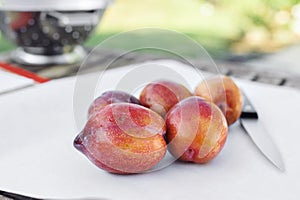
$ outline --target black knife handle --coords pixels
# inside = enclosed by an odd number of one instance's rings
[[[0,190],[0,198],[1,200],[1,196],[8,198],[12,200],[42,200],[42,199],[30,197],[14,193],[4,191]]]
[[[242,92],[243,98],[243,106],[241,116],[241,118],[247,118],[254,119],[258,119],[258,115],[255,109],[251,103],[250,102],[248,98],[245,94],[246,93]]]

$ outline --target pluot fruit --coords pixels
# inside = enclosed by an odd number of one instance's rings
[[[164,157],[167,148],[164,138],[166,127],[164,119],[160,115],[149,109],[139,105],[128,103],[114,103],[106,106],[90,117],[87,122],[82,132],[78,135],[74,141],[74,147],[84,154],[97,166],[111,173],[124,174],[141,173],[153,167]]]
[[[122,91],[113,90],[111,91],[107,91],[105,92],[93,101],[93,102],[90,106],[88,112],[88,116],[90,116],[104,108],[106,106],[113,103],[118,103],[125,102],[137,104],[141,105],[140,101],[138,99],[131,95],[127,93]]]
[[[202,97],[205,99],[214,103],[221,109],[226,118],[228,125],[230,125],[237,121],[241,114],[242,110],[242,94],[239,88],[230,77],[226,76],[213,76],[203,81],[196,87],[195,91],[195,95]]]
[[[178,103],[170,110],[166,116],[167,134],[166,134],[169,150],[172,155],[182,161],[198,163],[205,163],[216,157],[223,147],[227,137],[228,128],[226,120],[222,112],[215,104],[208,102],[200,97],[194,96],[186,99]]]
[[[149,108],[158,113],[162,116],[164,117],[167,112],[177,103],[182,100],[188,97],[192,96],[191,92],[184,86],[180,84],[170,81],[164,80],[159,80],[161,81],[152,82],[145,86],[140,95],[140,101],[144,106]]]

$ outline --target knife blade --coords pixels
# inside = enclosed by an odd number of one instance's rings
[[[243,92],[243,106],[242,113],[240,119],[240,121],[241,125],[248,134],[254,143],[265,157],[266,158],[275,166],[282,171],[285,171],[285,166],[281,156],[281,154],[279,150],[273,141],[272,138],[268,133],[259,119],[259,118],[258,114],[253,106],[250,102],[247,96]]]

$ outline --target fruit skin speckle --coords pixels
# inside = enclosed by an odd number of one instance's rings
[[[216,104],[222,111],[226,118],[228,125],[232,124],[239,119],[242,111],[242,93],[238,87],[230,77],[222,75],[223,76],[215,76],[208,78],[203,81],[196,87],[195,91],[195,95],[199,96],[203,98]]]
[[[122,91],[113,90],[111,91],[107,91],[103,93],[103,94],[96,98],[90,106],[88,112],[88,117],[89,117],[95,113],[99,112],[102,109],[106,106],[113,103],[120,103],[124,102],[136,104],[141,105],[140,101],[132,95]]]
[[[161,81],[157,81],[147,84],[143,90],[140,95],[140,101],[144,106],[149,108],[161,115],[163,118],[167,112],[177,103],[182,100],[188,97],[192,96],[191,92],[185,87],[182,85],[171,81],[163,80],[159,80]]]
[[[167,148],[164,138],[166,130],[166,126],[163,118],[156,113],[149,109],[136,104],[126,103],[113,103],[106,106],[90,117],[81,133],[74,139],[74,147],[87,156],[88,159],[100,168],[112,173],[123,174],[141,173],[153,167],[164,157]]]
[[[172,155],[182,161],[198,163],[206,163],[216,157],[223,147],[227,138],[228,128],[226,120],[220,109],[214,104],[208,102],[202,98],[194,96],[195,97],[190,97],[178,103],[168,112],[166,116],[167,132],[166,136],[168,143],[168,149]]]

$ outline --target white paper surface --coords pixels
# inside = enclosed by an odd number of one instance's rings
[[[7,72],[0,69],[0,94],[3,93],[4,93],[21,88],[29,86],[34,84],[34,81],[25,77],[20,76],[18,75]]]
[[[176,163],[162,170],[147,174],[126,176],[114,175],[97,168],[72,146],[73,140],[78,133],[77,126],[83,126],[86,115],[76,121],[82,120],[81,124],[75,123],[73,110],[75,78],[65,78],[26,89],[16,93],[0,96],[0,189],[37,197],[48,198],[96,197],[115,200],[156,199],[171,200],[194,199],[220,199],[224,200],[241,199],[247,200],[260,199],[284,199],[295,200],[300,198],[300,155],[300,139],[299,128],[300,94],[298,90],[243,81],[239,81],[239,85],[244,89],[259,113],[260,118],[280,150],[286,166],[286,171],[282,173],[274,167],[264,158],[245,132],[236,123],[230,128],[228,138],[224,147],[220,154],[210,163],[203,165]],[[104,76],[102,84],[98,89],[105,88],[112,89],[124,74],[129,72],[133,67],[125,67],[108,71],[106,80]],[[187,75],[189,85],[195,87],[200,80],[190,69],[182,64],[172,61],[160,61],[160,64],[169,65],[181,74]],[[84,75],[92,81],[95,75]],[[104,92],[99,90],[94,94]]]

